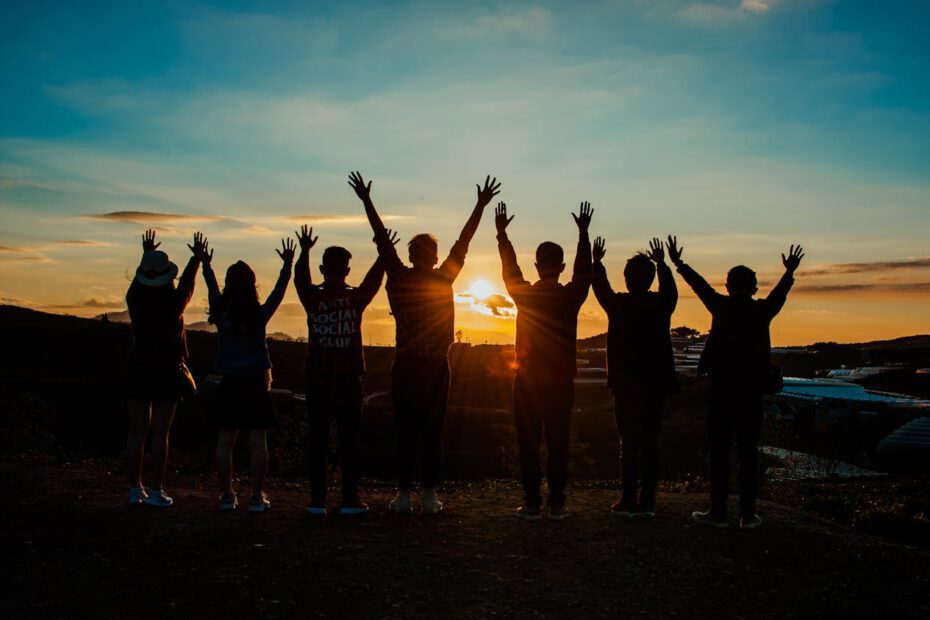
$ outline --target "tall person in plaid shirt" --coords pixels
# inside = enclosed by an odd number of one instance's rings
[[[514,216],[508,217],[506,205],[501,201],[496,211],[495,222],[505,285],[517,308],[516,342],[515,349],[517,368],[513,389],[520,469],[524,494],[524,505],[516,512],[520,518],[532,521],[540,520],[541,493],[540,443],[544,434],[547,443],[548,459],[547,475],[549,519],[562,520],[567,517],[564,507],[568,468],[569,425],[574,399],[574,377],[577,371],[576,360],[577,316],[588,294],[592,276],[591,251],[588,230],[593,212],[588,202],[581,202],[579,215],[572,214],[578,228],[579,236],[571,281],[563,286],[558,279],[565,268],[563,248],[552,242],[542,242],[536,250],[536,264],[539,280],[532,284],[525,279],[506,231]]]
[[[320,285],[312,282],[309,260],[310,251],[318,240],[306,225],[296,235],[301,249],[295,272],[295,288],[307,314],[308,334],[307,381],[307,402],[311,460],[311,502],[307,509],[310,514],[326,515],[326,460],[331,422],[335,416],[339,436],[342,479],[342,506],[339,514],[356,515],[368,513],[368,506],[358,497],[359,461],[359,428],[363,403],[361,377],[365,371],[361,332],[362,314],[380,288],[384,276],[383,262],[380,258],[376,260],[358,288],[346,284],[351,254],[347,249],[337,246],[328,247],[323,253],[320,269],[324,280]]]
[[[423,513],[436,514],[442,510],[442,503],[435,494],[440,481],[441,437],[450,381],[447,353],[454,337],[454,304],[452,284],[462,269],[469,244],[478,227],[485,208],[499,192],[500,184],[494,179],[486,178],[483,188],[477,185],[477,201],[472,213],[446,259],[438,268],[438,243],[431,234],[417,234],[408,244],[411,267],[404,265],[370,198],[371,182],[365,183],[358,171],[350,174],[349,182],[364,205],[387,276],[386,288],[390,306],[396,322],[396,356],[392,369],[392,390],[397,438],[399,491],[396,498],[390,502],[389,509],[396,513],[412,513],[411,492],[419,456],[423,488]]]

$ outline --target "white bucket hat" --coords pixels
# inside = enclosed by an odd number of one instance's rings
[[[152,250],[144,253],[136,272],[135,279],[142,285],[155,287],[167,285],[173,281],[177,275],[178,271],[177,265],[170,261],[166,253],[158,250]]]

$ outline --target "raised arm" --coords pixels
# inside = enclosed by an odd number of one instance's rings
[[[176,298],[177,308],[179,312],[183,312],[191,300],[194,291],[197,271],[203,256],[208,250],[208,242],[204,236],[199,232],[194,232],[193,245],[187,245],[192,254],[178,282],[176,290]]]
[[[781,255],[785,271],[779,281],[767,297],[766,300],[770,316],[774,318],[781,309],[786,301],[787,295],[791,288],[794,282],[794,274],[804,256],[803,250],[800,245],[791,245],[788,256]]]
[[[384,272],[383,259],[379,256],[366,274],[359,287],[355,290],[355,294],[363,307],[367,307],[377,293],[381,286],[383,280]]]
[[[218,302],[221,294],[215,274],[212,268],[213,249],[206,253],[202,254],[201,259],[203,267],[203,274],[208,291],[208,303],[211,308]]]
[[[495,212],[495,223],[497,231],[498,246],[502,264],[502,273],[505,285],[509,295],[515,299],[523,293],[530,285],[525,279],[517,262],[515,251],[506,233],[506,229],[515,216],[508,217],[506,204],[500,201]]]
[[[458,239],[454,244],[448,256],[439,267],[439,271],[445,275],[450,281],[454,280],[463,267],[466,254],[470,243],[476,231],[482,217],[485,208],[500,191],[500,182],[487,175],[483,188],[476,184],[477,192],[477,200],[472,212],[461,232]]]
[[[282,249],[276,251],[283,262],[282,268],[274,288],[262,306],[262,311],[263,317],[266,323],[270,320],[282,301],[290,280],[293,262],[296,246],[293,240],[289,239],[282,239]]]
[[[669,256],[672,262],[676,267],[678,272],[692,289],[708,310],[713,313],[717,306],[718,302],[722,296],[718,293],[707,283],[705,279],[682,260],[683,247],[678,246],[677,238],[669,235],[667,241]]]
[[[350,173],[348,182],[364,205],[367,218],[374,234],[373,240],[378,250],[379,255],[383,260],[383,267],[388,274],[401,270],[404,266],[396,251],[396,236],[384,226],[383,222],[376,210],[370,197],[372,182],[365,183],[361,173],[357,172]]]
[[[588,293],[588,288],[592,279],[592,253],[588,230],[593,214],[593,210],[588,201],[583,201],[580,205],[580,210],[577,216],[572,212],[572,216],[579,230],[579,237],[570,285],[576,290],[580,299],[578,303],[583,303]]]
[[[662,241],[658,238],[653,238],[649,244],[649,257],[656,265],[659,288],[658,293],[664,304],[667,311],[671,314],[675,309],[677,305],[678,295],[677,287],[672,273],[665,261],[665,254]]]
[[[304,224],[300,230],[295,232],[301,251],[295,266],[294,277],[295,288],[302,304],[306,309],[310,309],[310,300],[312,280],[311,270],[309,262],[310,251],[318,241],[318,237],[313,237],[313,229]]]
[[[615,293],[610,284],[605,267],[602,262],[602,260],[606,253],[606,245],[603,238],[597,237],[594,242],[593,248],[592,287],[596,298],[601,306],[606,312],[610,312],[611,306],[615,297]]]

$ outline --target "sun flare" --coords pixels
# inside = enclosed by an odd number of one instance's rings
[[[491,283],[486,279],[476,279],[471,282],[468,291],[475,299],[483,300],[494,294],[494,289]]]

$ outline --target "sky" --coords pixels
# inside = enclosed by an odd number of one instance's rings
[[[254,266],[263,292],[270,292],[281,263],[274,249],[302,223],[312,224],[321,244],[311,260],[316,280],[322,247],[342,244],[354,254],[349,282],[358,282],[376,256],[361,205],[345,181],[351,169],[373,179],[373,200],[404,242],[419,232],[432,232],[447,253],[475,203],[475,184],[495,174],[514,221],[509,230],[525,274],[534,280],[533,254],[539,241],[563,244],[570,264],[578,234],[570,214],[585,199],[595,208],[591,232],[607,239],[606,265],[615,290],[623,290],[622,265],[654,236],[677,235],[689,263],[718,286],[731,266],[744,263],[758,272],[763,295],[782,273],[780,254],[795,242],[807,250],[792,294],[772,329],[774,345],[795,345],[821,341],[855,342],[930,332],[930,72],[930,7],[929,3],[807,0],[639,0],[590,2],[348,3],[266,2],[10,2],[3,3],[0,38],[0,302],[83,316],[119,311],[141,253],[141,233],[151,226],[173,260],[183,267],[194,230],[204,231],[214,248],[218,273],[240,258]],[[456,325],[470,342],[513,342],[514,318],[501,279],[492,212],[488,207],[456,286]],[[363,328],[367,343],[393,343],[394,327],[383,290],[365,314]],[[291,287],[269,330],[306,335],[305,315]],[[679,278],[681,298],[672,323],[707,330],[709,316]],[[591,294],[580,314],[581,336],[606,331],[606,317]],[[200,278],[186,320],[205,320],[205,288]]]

